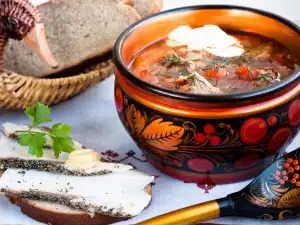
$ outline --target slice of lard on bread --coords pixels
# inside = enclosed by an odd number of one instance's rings
[[[43,62],[25,46],[23,42],[10,40],[5,52],[5,68],[12,71],[28,76],[41,77],[61,73],[70,69],[75,68],[87,61],[106,54],[111,51],[116,40],[123,31],[131,25],[141,19],[140,14],[131,6],[123,3],[119,0],[65,0],[58,4],[54,4],[49,2],[39,5],[38,8],[43,17],[48,42],[51,50],[59,64],[58,69],[53,69]],[[152,0],[140,0],[136,7],[139,7],[141,1],[144,5],[153,4]]]
[[[17,168],[23,168],[25,164],[28,167],[34,169],[41,168],[51,168],[51,165],[61,164],[65,162],[68,158],[68,153],[63,153],[57,158],[54,157],[52,146],[52,142],[50,138],[46,136],[46,143],[43,149],[44,153],[42,158],[37,158],[28,154],[28,148],[21,146],[18,142],[17,131],[21,131],[28,130],[28,125],[21,125],[10,123],[3,123],[2,126],[2,134],[0,141],[0,168],[3,169],[14,167]],[[45,132],[49,131],[49,128],[43,127],[33,128],[32,131]],[[82,144],[78,142],[73,140],[75,149],[82,149]]]
[[[27,154],[27,149],[18,145],[16,131],[28,128],[28,126],[7,123],[2,126],[3,134],[0,143],[0,164],[3,169],[0,174],[0,192],[6,196],[12,203],[18,205],[23,213],[38,221],[54,225],[67,224],[75,224],[79,225],[90,224],[109,224],[128,219],[139,214],[150,204],[151,198],[151,188],[150,184],[154,179],[154,177],[134,170],[132,166],[115,163],[102,162],[98,153],[90,149],[82,149],[82,146],[78,141],[76,150],[70,154],[62,156],[57,159],[52,156],[53,154],[50,141],[44,151],[44,156],[41,158],[35,158]],[[35,128],[39,131],[47,132],[48,128]],[[47,166],[42,165],[47,162]]]

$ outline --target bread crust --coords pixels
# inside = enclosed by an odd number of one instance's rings
[[[13,196],[9,195],[5,195],[9,200],[13,204],[17,205],[21,209],[22,213],[35,220],[42,223],[54,225],[87,225],[106,225],[131,219],[130,217],[113,217],[105,215],[99,214],[92,215],[85,212],[73,210],[70,208],[71,212],[66,213],[59,210],[48,209],[40,207],[37,201],[32,201],[25,199],[18,199]],[[143,189],[146,193],[152,196],[152,188],[150,184]],[[151,203],[151,199],[149,203],[145,208],[146,210]],[[0,170],[0,178],[4,171]],[[33,202],[38,204],[31,203]]]
[[[118,218],[97,214],[92,217],[91,215],[84,213],[76,213],[70,214],[61,213],[58,211],[51,211],[46,209],[40,208],[30,203],[26,200],[21,199],[17,199],[11,196],[6,196],[10,201],[13,205],[14,204],[21,208],[22,213],[26,215],[39,222],[54,225],[60,225],[64,224],[65,225],[105,225],[123,221],[130,219],[131,218]]]

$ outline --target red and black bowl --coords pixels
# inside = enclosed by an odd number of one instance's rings
[[[300,28],[286,19],[268,12],[248,8],[233,6],[213,5],[215,6],[195,6],[175,9],[163,12],[142,20],[129,28],[118,38],[114,49],[116,82],[115,83],[115,98],[116,108],[120,119],[126,129],[136,143],[143,151],[152,165],[170,176],[189,182],[221,184],[241,181],[254,177],[270,164],[281,147],[294,139],[299,129],[300,119],[300,71],[281,82],[259,90],[246,93],[230,95],[205,95],[182,93],[164,89],[146,82],[135,76],[130,70],[129,65],[137,53],[146,46],[153,42],[166,36],[173,30],[181,25],[187,25],[191,27],[198,27],[208,24],[214,24],[219,26],[224,30],[234,30],[254,33],[275,39],[290,49],[293,55],[300,59]]]

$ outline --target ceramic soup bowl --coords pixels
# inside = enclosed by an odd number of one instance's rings
[[[219,26],[225,31],[230,29],[254,33],[269,37],[278,41],[285,45],[296,57],[300,58],[300,29],[293,23],[279,16],[266,12],[247,8],[232,6],[193,6],[166,11],[145,19],[128,28],[119,38],[115,46],[114,53],[116,66],[115,71],[116,78],[115,87],[115,103],[120,120],[137,145],[143,150],[149,161],[154,167],[171,176],[187,182],[214,184],[237,182],[251,178],[255,176],[270,164],[282,146],[294,139],[299,129],[300,117],[300,75],[299,71],[283,81],[263,89],[245,93],[230,95],[200,95],[176,92],[155,86],[140,79],[131,73],[129,66],[133,58],[141,49],[157,40],[167,36],[171,31],[181,25],[187,25],[191,27],[198,27],[208,24],[214,24]]]

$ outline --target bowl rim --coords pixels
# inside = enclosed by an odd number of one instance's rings
[[[276,20],[291,28],[293,30],[300,36],[300,27],[290,20],[276,14],[262,10],[248,7],[229,5],[194,5],[167,10],[145,18],[135,23],[126,29],[118,38],[114,46],[113,52],[115,65],[118,70],[126,79],[136,86],[152,93],[180,100],[200,102],[241,101],[273,94],[297,82],[300,78],[300,68],[294,73],[283,81],[279,83],[271,85],[268,87],[249,92],[234,94],[201,94],[187,93],[176,91],[174,91],[151,84],[139,78],[130,71],[123,61],[121,51],[122,51],[122,47],[128,36],[141,26],[146,24],[151,21],[175,13],[206,9],[219,9],[238,10],[251,12],[265,16]]]

